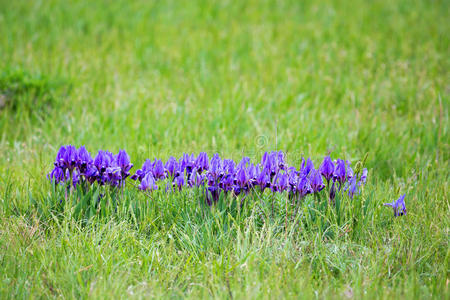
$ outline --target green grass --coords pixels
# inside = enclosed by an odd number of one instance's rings
[[[428,298],[445,299],[449,297],[449,134],[450,6],[448,1],[72,1],[4,1],[0,1],[0,100],[7,100],[0,113],[0,298],[92,297],[97,298],[159,297],[270,298]],[[137,220],[124,212],[82,223],[65,211],[61,216],[41,211],[52,188],[45,178],[60,144],[86,145],[89,151],[126,149],[137,167],[147,158],[177,156],[184,152],[205,151],[236,159],[245,154],[257,160],[263,151],[278,149],[286,150],[289,162],[297,166],[303,154],[318,162],[326,153],[356,161],[369,154],[366,164],[371,173],[363,196],[373,201],[372,216],[366,227],[348,232],[325,239],[320,230],[293,231],[287,236],[275,219],[256,227],[254,215],[224,223],[223,210],[217,209],[202,216],[196,195],[158,196],[159,214],[149,213]],[[407,217],[393,219],[391,210],[380,206],[406,192]],[[141,204],[148,200],[131,188],[126,198]]]

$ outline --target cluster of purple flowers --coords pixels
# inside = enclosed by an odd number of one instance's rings
[[[71,144],[60,148],[57,154],[54,164],[54,169],[48,175],[49,180],[58,184],[70,182],[71,181],[74,187],[80,183],[85,183],[92,184],[96,182],[101,185],[108,185],[116,187],[122,185],[130,174],[130,170],[133,166],[128,155],[125,150],[121,150],[115,155],[107,151],[100,150],[94,159],[84,146],[77,148]]]
[[[209,206],[218,201],[221,193],[237,196],[241,194],[247,195],[252,190],[263,192],[268,189],[275,193],[287,193],[289,198],[301,199],[310,194],[320,193],[328,185],[329,200],[333,201],[337,192],[343,190],[352,198],[360,191],[360,187],[366,183],[368,171],[365,167],[358,174],[354,174],[350,162],[339,159],[333,161],[329,156],[325,157],[317,169],[311,159],[303,159],[299,169],[287,165],[283,151],[265,152],[259,164],[253,164],[247,156],[237,163],[231,159],[223,159],[216,153],[210,160],[206,153],[202,152],[197,156],[184,154],[178,159],[171,157],[165,163],[158,159],[145,161],[141,169],[137,170],[131,179],[139,181],[139,190],[150,191],[158,189],[158,181],[165,181],[166,191],[181,190],[185,187],[201,187],[206,193],[206,200]],[[75,187],[79,184],[95,184],[122,187],[130,174],[130,170],[133,166],[128,155],[125,150],[121,150],[115,155],[108,151],[100,150],[94,159],[84,146],[77,148],[71,144],[60,148],[55,159],[53,170],[47,175],[50,181],[59,184],[71,184]],[[395,217],[406,215],[405,194],[397,200],[383,205],[393,207]]]
[[[325,181],[329,186],[331,183],[330,198],[334,199],[336,191],[343,188],[351,198],[358,192],[360,186],[366,183],[367,175],[367,169],[363,169],[359,178],[355,177],[349,162],[339,159],[333,162],[329,156],[325,157],[319,168],[315,168],[311,159],[302,159],[302,163],[299,169],[286,164],[284,152],[265,152],[259,164],[252,164],[249,157],[245,157],[237,163],[230,159],[221,159],[217,153],[210,160],[206,153],[202,152],[197,156],[185,154],[179,159],[170,157],[166,163],[158,159],[145,161],[142,167],[130,178],[140,182],[139,189],[144,190],[158,190],[158,181],[168,179],[166,190],[176,189],[180,190],[184,187],[204,187],[207,191],[207,201],[209,205],[218,200],[221,193],[237,195],[255,190],[262,192],[266,189],[276,192],[282,193],[286,191],[290,197],[302,198],[309,194],[318,193],[325,188]]]

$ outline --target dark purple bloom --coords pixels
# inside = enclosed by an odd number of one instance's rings
[[[275,181],[275,182],[272,186],[272,191],[275,192],[282,192],[288,189],[288,174],[286,173],[279,173],[276,178]]]
[[[298,173],[294,167],[290,167],[289,169],[288,167],[288,179],[289,189],[290,191],[295,192],[297,188],[298,178]]]
[[[86,180],[91,184],[98,180],[98,176],[99,174],[97,168],[92,164],[88,165],[88,166],[83,174]]]
[[[71,173],[76,166],[77,160],[77,149],[72,145],[68,145],[67,147],[66,145],[65,151],[63,157],[64,162],[63,163],[65,168],[67,168]]]
[[[225,174],[220,180],[219,186],[224,192],[228,192],[232,190],[233,188],[234,183],[234,179],[232,175],[230,174]]]
[[[248,179],[247,173],[245,167],[243,167],[239,166],[236,175],[236,184],[241,188],[247,187],[249,178]]]
[[[109,181],[114,185],[117,185],[117,181],[121,179],[119,178],[120,174],[120,169],[117,165],[113,154],[107,151],[100,150],[94,160],[94,164],[98,171],[98,175],[97,180],[99,184],[103,185]]]
[[[178,175],[180,176],[175,177],[174,182],[174,186],[176,186],[177,187],[179,191],[181,191],[183,186],[184,186],[185,182],[183,174]]]
[[[257,170],[256,166],[252,164],[250,164],[246,170],[247,177],[248,181],[248,188],[251,188],[256,184]]]
[[[208,170],[209,166],[209,159],[207,153],[201,151],[195,161],[195,165],[197,169],[197,170],[200,174],[205,171]]]
[[[270,178],[273,178],[276,174],[278,170],[277,156],[277,152],[270,152],[272,153],[265,152],[261,160],[261,167],[263,172],[267,174]]]
[[[124,180],[130,175],[130,170],[133,166],[133,164],[131,164],[129,157],[125,150],[119,150],[119,152],[117,156],[117,163],[121,170],[121,179]]]
[[[55,166],[55,167],[47,176],[47,177],[51,182],[55,182],[55,184],[57,184],[65,182],[65,175],[63,169],[59,167]]]
[[[161,160],[155,159],[154,163],[153,161],[152,171],[153,175],[156,180],[164,179],[165,177],[165,170],[163,162]]]
[[[165,169],[168,176],[173,177],[178,176],[180,173],[179,168],[179,164],[177,160],[173,157],[170,157],[166,163],[165,165]]]
[[[302,198],[309,194],[313,193],[313,190],[311,186],[307,176],[303,176],[298,180],[296,188],[297,192],[301,198]]]
[[[334,175],[333,173],[333,178],[339,182],[341,184],[343,184],[346,180],[346,169],[345,162],[341,159],[337,159],[335,166]]]
[[[103,183],[107,183],[106,182],[113,186],[119,186],[119,185],[122,180],[121,171],[120,167],[116,166],[115,162],[114,164],[113,164],[105,170],[102,180],[103,178]]]
[[[347,180],[349,180],[349,181],[353,178],[354,174],[353,176],[353,171],[351,167],[350,168],[351,163],[347,160],[346,162],[347,168]]]
[[[224,159],[223,162],[223,170],[225,174],[229,174],[234,176],[235,172],[235,162],[231,159]]]
[[[90,154],[86,149],[84,146],[80,146],[80,147],[77,151],[77,167],[78,169],[82,174],[87,170],[88,166],[92,164],[93,162],[93,160]]]
[[[330,157],[328,156],[326,156],[323,161],[320,167],[320,171],[327,181],[329,182],[333,176],[334,170],[334,165]]]
[[[287,168],[287,163],[285,161],[285,156],[283,152],[281,151],[279,151],[277,155],[277,159],[278,167],[280,170],[286,170]]]
[[[147,173],[143,179],[142,180],[140,186],[139,184],[139,189],[144,190],[154,190],[158,189],[158,187],[152,173]]]
[[[309,157],[306,162],[305,170],[305,174],[308,175],[309,175],[311,171],[315,169],[314,166],[314,165],[311,159]]]
[[[238,169],[241,168],[247,168],[250,164],[250,158],[248,157],[243,157],[241,161],[239,163],[237,167]]]
[[[362,184],[364,185],[366,183],[368,171],[365,167],[362,171],[362,173],[359,184],[361,185]]]
[[[197,186],[202,186],[204,183],[205,175],[199,174],[196,168],[194,168],[191,175],[189,181],[188,179],[188,184],[190,187]]]
[[[138,169],[135,174],[134,173],[131,177],[132,180],[137,180],[142,181],[146,174],[153,171],[153,164],[151,160],[147,159],[144,163],[141,169]]]
[[[186,174],[189,179],[190,173],[191,175],[192,170],[195,166],[195,159],[194,154],[189,155],[185,153],[184,153],[179,163],[180,167],[180,173],[183,173],[186,169]]]
[[[310,183],[312,190],[313,188],[314,193],[317,193],[321,191],[325,186],[322,179],[322,176],[319,170],[313,170],[315,169],[311,170],[311,179]]]
[[[97,169],[99,172],[101,176],[111,164],[111,157],[105,151],[101,150],[100,150],[94,160],[94,164],[97,168]]]
[[[222,161],[220,158],[219,154],[216,153],[211,160],[210,164],[209,173],[214,181],[218,179],[219,177],[223,176]]]
[[[394,201],[391,203],[385,203],[384,206],[389,206],[393,208],[395,217],[400,216],[406,215],[406,206],[404,200],[406,194],[401,195],[396,201]]]
[[[63,168],[65,167],[65,158],[66,146],[61,146],[59,150],[58,151],[54,165],[58,167]]]
[[[347,189],[348,190],[348,194],[353,200],[353,196],[358,192],[358,186],[357,182],[356,177],[352,177],[349,182],[349,185]]]
[[[270,187],[270,180],[269,175],[268,175],[266,170],[264,169],[262,170],[260,170],[259,173],[256,178],[256,183],[260,188],[260,189],[262,193],[266,188]]]

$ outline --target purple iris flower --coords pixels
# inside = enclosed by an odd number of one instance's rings
[[[250,189],[254,186],[256,185],[257,169],[255,165],[251,164],[250,164],[246,170],[247,177],[248,183],[248,188]]]
[[[137,180],[142,181],[146,174],[153,171],[153,163],[151,160],[147,159],[144,163],[142,167],[136,171],[136,173],[131,176],[132,181],[133,180]]]
[[[76,147],[72,145],[68,145],[67,147],[66,145],[65,151],[63,157],[64,163],[64,167],[68,169],[71,173],[76,166],[77,160],[77,151]]]
[[[130,170],[133,166],[133,165],[130,161],[130,159],[128,155],[125,150],[119,150],[119,152],[117,156],[117,163],[119,167],[121,170],[121,179],[124,180],[130,175]]]
[[[200,152],[198,156],[195,161],[195,165],[197,169],[198,173],[200,173],[200,174],[209,169],[209,160],[208,156],[206,152]]]
[[[59,150],[58,151],[54,165],[58,167],[63,168],[65,167],[65,158],[66,146],[61,146]]]
[[[289,190],[293,192],[295,192],[297,188],[298,178],[298,173],[295,168],[296,167],[289,167],[288,170],[288,178]]]
[[[77,165],[76,163],[78,170],[82,173],[84,173],[89,165],[93,163],[93,160],[90,154],[86,149],[84,146],[80,146],[78,150],[77,151]]]
[[[349,180],[350,181],[353,177],[354,176],[352,168],[349,166],[351,165],[350,161],[347,160],[346,162],[347,168],[347,180]]]
[[[222,176],[223,176],[222,161],[219,155],[219,154],[216,153],[211,160],[210,165],[209,174],[212,176],[213,180],[216,180]]]
[[[233,175],[234,178],[235,171],[236,173],[235,166],[235,162],[231,159],[224,159],[223,162],[223,170],[225,174]]]
[[[156,185],[156,181],[152,173],[147,173],[142,180],[138,188],[142,190],[154,190],[158,189],[158,186]]]
[[[265,152],[261,160],[261,164],[260,164],[262,169],[270,178],[271,179],[275,176],[278,171],[278,164],[277,157],[278,153],[276,152],[270,152],[272,153]]]
[[[259,171],[259,173],[256,178],[256,183],[260,188],[261,192],[264,192],[265,189],[269,187],[270,187],[270,180],[269,175],[265,172],[268,172],[264,169],[263,169]]]
[[[349,182],[348,189],[347,187],[348,193],[348,194],[353,200],[353,196],[358,192],[358,186],[357,182],[356,177],[352,177]]]
[[[333,173],[333,178],[338,181],[341,185],[346,181],[346,169],[345,162],[341,159],[337,159],[335,166],[334,175]]]
[[[111,152],[105,151],[100,150],[94,160],[94,164],[99,172],[97,180],[99,184],[103,185],[108,182],[108,181],[114,185],[117,185],[117,181],[120,181],[120,169],[117,164],[116,160]]]
[[[236,175],[236,184],[241,188],[245,188],[248,184],[248,179],[247,173],[245,167],[238,167],[238,169]]]
[[[100,150],[94,160],[94,164],[97,168],[101,176],[103,174],[110,165],[111,161],[110,157],[105,151],[101,150]]]
[[[313,193],[313,190],[311,186],[307,176],[303,176],[298,180],[296,188],[298,195],[299,193],[300,198],[302,198],[309,194]]]
[[[178,175],[180,176],[175,177],[173,184],[177,187],[179,191],[181,191],[185,183],[184,177],[183,174]]]
[[[286,173],[279,173],[276,178],[275,181],[275,183],[271,186],[273,192],[282,192],[288,189],[288,174]]]
[[[153,175],[156,180],[164,179],[165,177],[165,170],[163,162],[161,160],[155,159],[154,163],[153,161],[153,166],[152,171]]]
[[[55,166],[55,167],[47,176],[47,177],[51,182],[55,182],[55,184],[59,184],[65,182],[65,175],[63,169],[57,166]]]
[[[389,206],[393,208],[395,217],[400,216],[406,215],[406,206],[404,200],[406,194],[401,195],[396,201],[394,201],[391,203],[385,203],[384,206]]]
[[[365,167],[362,171],[362,174],[360,180],[359,185],[363,184],[364,185],[366,183],[368,171]]]
[[[328,156],[326,156],[323,161],[320,167],[320,171],[327,181],[329,182],[333,176],[334,170],[334,165],[330,157]]]
[[[285,154],[281,151],[279,151],[277,155],[278,168],[281,170],[286,170],[287,168],[287,164],[285,160]]]
[[[243,157],[241,161],[238,164],[237,168],[247,168],[250,164],[250,158],[248,157]]]
[[[192,170],[195,166],[195,158],[194,154],[189,155],[185,153],[184,153],[179,163],[180,167],[180,173],[182,173],[185,171],[188,178],[189,178],[190,174],[191,174]]]
[[[91,184],[92,184],[99,179],[98,178],[99,173],[96,167],[92,164],[90,164],[86,169],[83,174],[86,180]]]
[[[166,175],[172,177],[178,176],[180,172],[179,171],[179,166],[178,162],[174,157],[170,157],[166,163],[165,165]]]
[[[121,169],[118,164],[117,157],[117,155],[114,155],[110,152],[106,151],[106,157],[107,155],[109,161],[109,165],[103,175],[103,182],[106,183],[106,182],[113,186],[119,186],[120,183],[122,178],[121,173]]]
[[[199,174],[199,173],[196,168],[194,168],[191,175],[189,181],[188,179],[188,184],[190,187],[197,186],[202,186],[204,183],[205,175]]]
[[[318,169],[317,171],[313,169],[312,171],[311,169],[311,179],[310,183],[312,190],[313,188],[314,193],[317,193],[321,191],[325,186],[323,182],[321,173]]]
[[[230,174],[225,174],[220,180],[219,187],[226,193],[232,190],[234,185],[234,179],[232,175]]]

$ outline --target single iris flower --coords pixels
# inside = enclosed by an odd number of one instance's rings
[[[152,173],[147,173],[143,179],[142,180],[140,186],[139,184],[139,189],[144,190],[149,190],[147,189],[154,190],[158,189],[158,187]]]
[[[341,159],[337,159],[335,166],[335,169],[333,174],[333,178],[338,181],[341,185],[345,182],[346,178],[346,169],[345,162]]]
[[[72,145],[67,145],[65,150],[63,160],[64,158],[64,164],[65,168],[69,169],[69,173],[70,171],[71,173],[76,166],[77,160],[77,151],[76,147]]]
[[[309,194],[313,193],[313,190],[307,177],[308,176],[303,176],[298,180],[296,188],[298,195],[302,198]]]
[[[404,195],[400,196],[397,200],[392,202],[393,203],[385,203],[384,206],[389,206],[393,208],[395,217],[406,215],[406,206],[404,200],[404,199],[406,195],[405,193]]]
[[[321,174],[325,177],[325,179],[329,182],[333,176],[334,170],[334,165],[330,157],[328,156],[326,156],[323,161],[322,165],[320,166],[320,170]]]
[[[125,180],[130,174],[129,170],[133,167],[133,165],[130,161],[130,159],[128,155],[125,150],[119,150],[119,152],[117,156],[117,163],[121,170],[121,174],[122,180]]]
[[[348,195],[349,195],[352,200],[353,198],[353,197],[358,191],[358,186],[357,182],[356,177],[352,177],[350,180],[347,190],[348,190]]]
[[[363,184],[364,185],[366,183],[368,171],[365,167],[362,171],[362,174],[360,180],[359,185]]]
[[[317,193],[321,191],[325,186],[322,179],[322,176],[319,170],[311,170],[311,180],[310,185],[311,183],[311,188],[313,189],[314,193]]]

